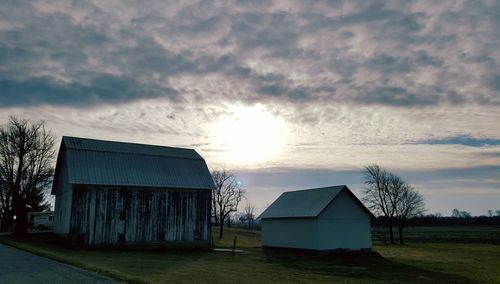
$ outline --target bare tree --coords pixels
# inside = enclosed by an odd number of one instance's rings
[[[391,183],[396,181],[391,179],[391,174],[379,165],[370,165],[365,167],[365,174],[364,179],[367,186],[364,192],[363,201],[371,211],[377,214],[382,215],[386,218],[391,244],[394,244],[393,222],[396,212],[395,202],[391,193]]]
[[[28,224],[27,215],[28,211],[49,209],[49,204],[44,201],[46,191],[51,183],[53,172],[52,164],[55,154],[53,149],[54,139],[48,131],[45,131],[44,122],[32,123],[27,120],[11,117],[7,125],[0,129],[0,181],[2,192],[2,211],[6,210],[7,215],[10,209],[12,214],[6,217],[16,215],[16,225],[13,233],[16,235],[23,235],[27,233]],[[7,222],[13,222],[10,218]]]
[[[248,202],[245,204],[244,211],[244,216],[243,214],[244,219],[248,224],[248,229],[251,229],[252,224],[255,219],[255,212],[256,208],[255,207],[252,203]]]
[[[488,217],[493,217],[493,210],[487,210]]]
[[[398,223],[398,230],[399,234],[400,244],[404,244],[404,236],[403,231],[405,226],[408,219],[423,214],[425,211],[424,205],[425,207],[423,196],[418,192],[411,186],[405,183],[399,188],[400,193],[396,204],[396,212]]]
[[[403,234],[404,227],[408,219],[424,212],[424,206],[423,197],[409,185],[398,176],[377,165],[370,165],[365,167],[365,183],[367,187],[365,190],[363,200],[371,210],[385,217],[389,231],[390,240],[391,244],[395,244],[393,227],[396,220],[398,227],[400,243],[404,243]]]
[[[239,204],[244,195],[244,191],[240,187],[239,183],[238,183],[234,174],[223,169],[222,170],[212,171],[212,176],[216,189],[213,193],[212,203],[213,205],[213,210],[216,217],[216,221],[219,225],[219,238],[223,238],[223,232],[224,222],[229,215],[233,212],[236,212]]]

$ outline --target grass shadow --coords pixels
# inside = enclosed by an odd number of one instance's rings
[[[349,256],[327,255],[316,255],[305,253],[288,252],[268,250],[263,250],[268,262],[281,265],[288,268],[301,271],[305,273],[311,273],[345,278],[356,282],[405,283],[437,283],[471,283],[471,280],[464,277],[436,271],[428,270],[406,264],[393,261],[380,256]]]

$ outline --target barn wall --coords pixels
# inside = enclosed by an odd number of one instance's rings
[[[261,241],[263,246],[276,247],[296,248],[301,249],[318,249],[317,228],[317,223],[315,218],[278,218],[274,219],[261,219],[262,233]]]
[[[92,245],[97,244],[115,244],[119,242],[120,234],[123,234],[125,243],[135,243],[173,241],[207,241],[211,238],[210,223],[210,204],[211,190],[179,190],[175,189],[131,188],[84,186],[74,186],[73,211],[71,223],[71,233],[75,235],[83,235],[86,244]],[[120,220],[120,214],[126,215],[125,220]]]
[[[54,231],[59,234],[68,234],[70,231],[71,207],[72,199],[72,186],[68,182],[68,173],[65,161],[66,159],[65,154],[61,158],[61,166],[58,172],[58,181],[56,189],[55,211],[54,214]]]
[[[340,248],[353,249],[372,248],[371,237],[370,217],[362,208],[346,191],[342,191],[320,215],[318,219],[318,239],[319,249],[324,250],[330,250]]]

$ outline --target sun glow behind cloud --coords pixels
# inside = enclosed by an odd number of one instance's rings
[[[270,160],[282,151],[287,138],[287,129],[286,124],[283,119],[275,116],[266,110],[262,105],[250,106],[237,105],[229,108],[229,111],[225,114],[220,116],[215,125],[214,131],[215,135],[215,144],[220,146],[223,150],[225,162],[243,165],[253,164]]]

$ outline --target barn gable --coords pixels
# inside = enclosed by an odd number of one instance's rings
[[[108,141],[71,137],[63,137],[57,161],[55,178],[52,190],[52,195],[58,190],[59,178],[65,178],[69,184],[92,185],[150,187],[177,188],[202,189],[213,189],[214,185],[206,164],[204,160],[195,150],[190,149]],[[65,176],[61,177],[60,170]],[[60,167],[65,167],[64,171]]]

